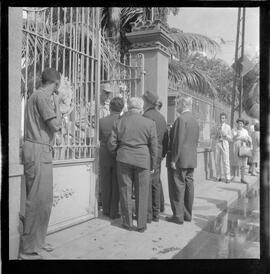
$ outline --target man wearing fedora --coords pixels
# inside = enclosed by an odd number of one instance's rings
[[[161,197],[160,193],[161,189],[160,172],[160,168],[162,159],[163,145],[165,138],[166,138],[167,128],[166,122],[164,116],[156,109],[156,105],[158,101],[159,97],[150,91],[146,91],[142,97],[144,101],[144,112],[143,116],[152,120],[155,122],[156,126],[158,142],[158,152],[156,168],[153,174],[151,174],[150,183],[149,195],[148,202],[149,200],[148,209],[148,216],[147,220],[150,224],[151,221],[159,222],[160,204],[160,197]]]
[[[100,113],[99,118],[102,118],[107,116],[110,115],[110,110],[109,106],[111,95],[112,97],[113,91],[109,83],[106,83],[101,86],[100,103]]]
[[[144,232],[146,228],[150,172],[156,169],[157,147],[157,142],[156,127],[154,122],[142,116],[141,114],[143,110],[143,101],[141,98],[133,97],[128,100],[128,111],[121,118],[116,120],[112,128],[111,136],[108,142],[108,148],[112,153],[116,153],[117,168],[117,172],[119,187],[121,213],[123,221],[123,227],[126,229],[131,230],[133,226],[132,215],[132,203],[131,199],[132,187],[132,181],[134,181],[135,189],[135,199],[137,222],[137,227],[139,232]]]

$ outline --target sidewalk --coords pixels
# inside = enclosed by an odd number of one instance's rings
[[[47,238],[47,242],[55,246],[54,251],[49,253],[44,251],[41,255],[46,259],[170,259],[181,250],[200,232],[207,226],[208,222],[215,219],[225,208],[229,206],[244,194],[246,193],[247,189],[255,185],[260,178],[246,175],[246,179],[249,185],[239,184],[240,178],[237,178],[235,183],[226,184],[222,182],[215,182],[210,180],[198,182],[195,186],[195,196],[193,208],[193,219],[191,223],[186,222],[182,225],[179,225],[165,221],[165,217],[171,215],[170,205],[166,203],[166,208],[158,223],[152,222],[144,233],[139,233],[136,231],[127,231],[121,228],[121,219],[110,221],[108,218],[101,216],[97,218],[50,235]]]

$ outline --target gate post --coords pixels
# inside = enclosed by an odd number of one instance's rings
[[[9,92],[9,148],[9,259],[17,259],[18,255],[20,238],[19,231],[19,218],[21,195],[21,180],[23,173],[23,165],[21,165],[20,156],[21,117],[20,107],[21,105],[21,67],[22,33],[22,8],[9,8]]]
[[[170,55],[168,48],[170,47],[173,41],[168,34],[170,29],[160,20],[156,20],[152,22],[148,21],[139,24],[132,27],[132,32],[126,35],[128,39],[131,43],[131,48],[129,51],[133,60],[139,52],[144,55],[144,68],[146,73],[144,79],[144,91],[148,90],[158,95],[163,104],[161,112],[167,120],[168,85],[168,63]]]

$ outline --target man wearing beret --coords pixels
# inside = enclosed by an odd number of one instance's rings
[[[123,98],[118,97],[114,97],[110,102],[110,115],[99,120],[99,132],[100,148],[99,152],[100,170],[101,190],[101,194],[103,214],[113,219],[120,217],[119,212],[119,191],[117,179],[116,165],[116,161],[115,156],[111,154],[107,147],[107,143],[109,138],[111,134],[112,127],[115,120],[119,119],[121,113],[124,106]]]
[[[53,202],[53,180],[52,157],[52,146],[54,142],[54,133],[61,129],[61,118],[57,93],[60,85],[60,73],[54,69],[50,68],[42,71],[42,85],[29,97],[25,110],[25,118],[23,154],[23,158],[26,190],[26,196],[25,215],[23,219],[24,226],[21,241],[21,246],[20,259],[43,259],[39,254],[42,248],[52,252],[52,247],[45,244],[45,239]],[[51,99],[53,95],[54,107]]]
[[[163,145],[165,138],[166,138],[167,128],[166,122],[164,116],[156,109],[156,105],[158,101],[158,96],[153,93],[149,91],[146,91],[143,96],[144,104],[144,112],[143,116],[150,119],[154,121],[156,125],[158,142],[158,151],[157,164],[153,174],[151,174],[150,185],[149,195],[148,214],[148,219],[149,224],[152,220],[157,222],[159,221],[160,207],[160,196],[161,198],[160,192],[161,188],[160,173],[160,168],[162,159]]]
[[[154,122],[142,116],[141,114],[143,110],[143,101],[141,98],[133,97],[128,100],[128,111],[119,119],[115,121],[112,130],[111,136],[108,142],[108,147],[111,153],[116,153],[117,169],[117,173],[120,192],[120,199],[121,211],[123,222],[123,227],[131,231],[133,222],[132,219],[132,203],[131,199],[132,185],[132,181],[134,181],[135,189],[135,199],[137,222],[137,227],[139,232],[143,232],[146,230],[147,214],[150,171],[153,173],[156,167],[157,149],[157,142],[156,127]]]

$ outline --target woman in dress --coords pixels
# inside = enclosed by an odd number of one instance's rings
[[[242,145],[245,146],[250,145],[252,142],[251,138],[248,133],[248,132],[244,127],[244,119],[240,118],[236,120],[237,126],[237,128],[232,130],[233,140],[233,149],[234,165],[238,167],[239,168],[240,166],[241,182],[242,183],[247,183],[244,179],[245,173],[245,169],[247,165],[247,161],[248,157],[239,157],[239,150]]]
[[[256,176],[256,172],[259,172],[260,153],[260,134],[259,123],[256,123],[254,127],[254,130],[251,135],[253,148],[252,153],[252,161],[251,174],[254,176]]]

